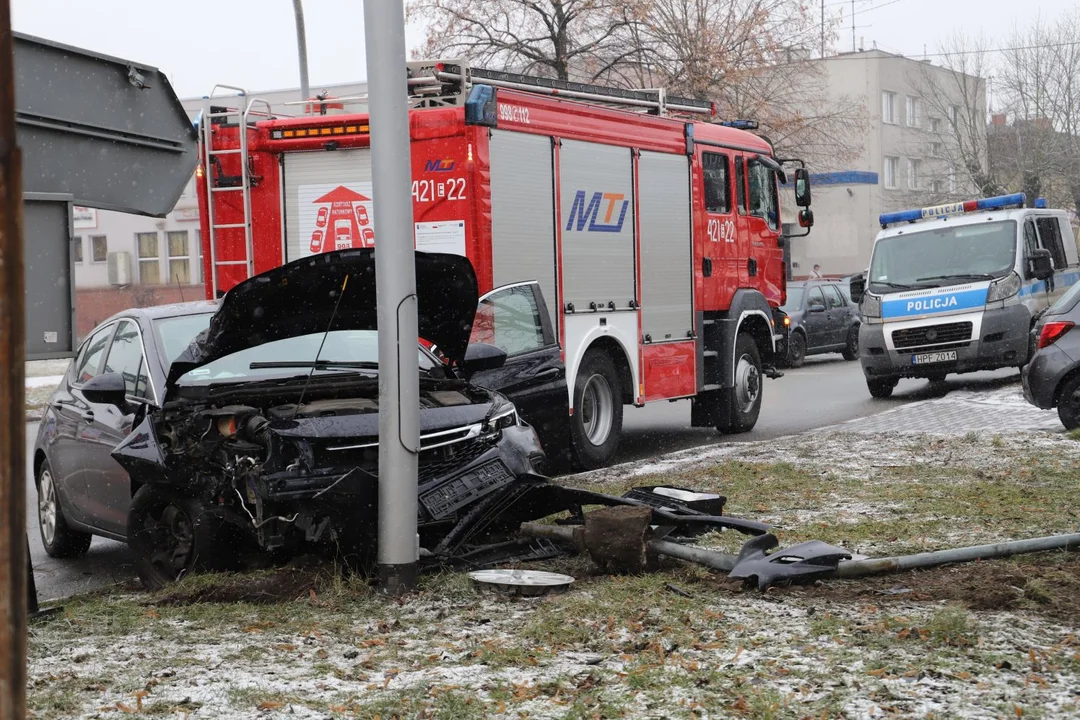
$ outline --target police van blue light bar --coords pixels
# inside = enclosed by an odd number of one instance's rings
[[[979,211],[1002,209],[1010,207],[1023,207],[1027,199],[1023,192],[1014,194],[960,202],[928,207],[881,214],[878,219],[882,227],[901,222],[915,222],[923,219]]]

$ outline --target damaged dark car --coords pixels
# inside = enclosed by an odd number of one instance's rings
[[[139,487],[131,501],[127,539],[136,556],[139,575],[148,587],[159,587],[192,570],[237,568],[250,554],[289,556],[303,549],[325,549],[365,562],[376,544],[379,413],[378,353],[373,252],[359,250],[325,254],[298,261],[248,280],[227,294],[206,330],[170,365],[162,407],[150,409],[112,454]],[[417,253],[417,275],[419,332],[451,361],[449,367],[419,345],[420,405],[419,498],[422,546],[429,547],[455,523],[459,511],[516,478],[542,473],[545,458],[534,429],[520,420],[513,404],[499,393],[471,385],[462,376],[499,366],[506,357],[493,346],[467,345],[478,293],[469,261],[457,256]]]

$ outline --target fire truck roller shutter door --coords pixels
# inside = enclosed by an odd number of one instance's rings
[[[556,292],[554,194],[552,147],[550,137],[508,131],[492,130],[489,146],[491,181],[493,287],[526,281],[538,281],[554,325],[559,322],[559,300]]]
[[[651,341],[688,340],[693,326],[693,280],[690,205],[690,165],[686,156],[643,151],[639,158],[640,223],[642,334],[651,337]]]
[[[283,168],[286,262],[320,252],[332,251],[348,241],[354,247],[366,247],[373,243],[372,234],[362,231],[375,229],[376,219],[371,202],[372,177],[369,147],[345,150],[285,153]],[[328,210],[328,220],[322,227],[318,226],[319,211],[324,208]],[[367,224],[361,227],[359,219],[367,219]],[[366,212],[357,214],[357,207],[363,207]]]

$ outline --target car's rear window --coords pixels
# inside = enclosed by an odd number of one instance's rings
[[[203,313],[154,319],[152,322],[164,357],[165,366],[170,365],[188,346],[197,335],[207,328],[214,312]]]

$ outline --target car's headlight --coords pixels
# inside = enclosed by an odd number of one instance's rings
[[[489,433],[497,433],[504,429],[520,424],[515,405],[507,403],[496,408],[492,416],[487,420],[485,430]]]
[[[988,288],[986,303],[1001,301],[1012,297],[1018,294],[1021,288],[1021,280],[1019,276],[1016,272],[1012,272],[1006,276],[993,281]]]
[[[860,312],[864,317],[871,318],[881,318],[881,297],[865,291],[859,307]]]

